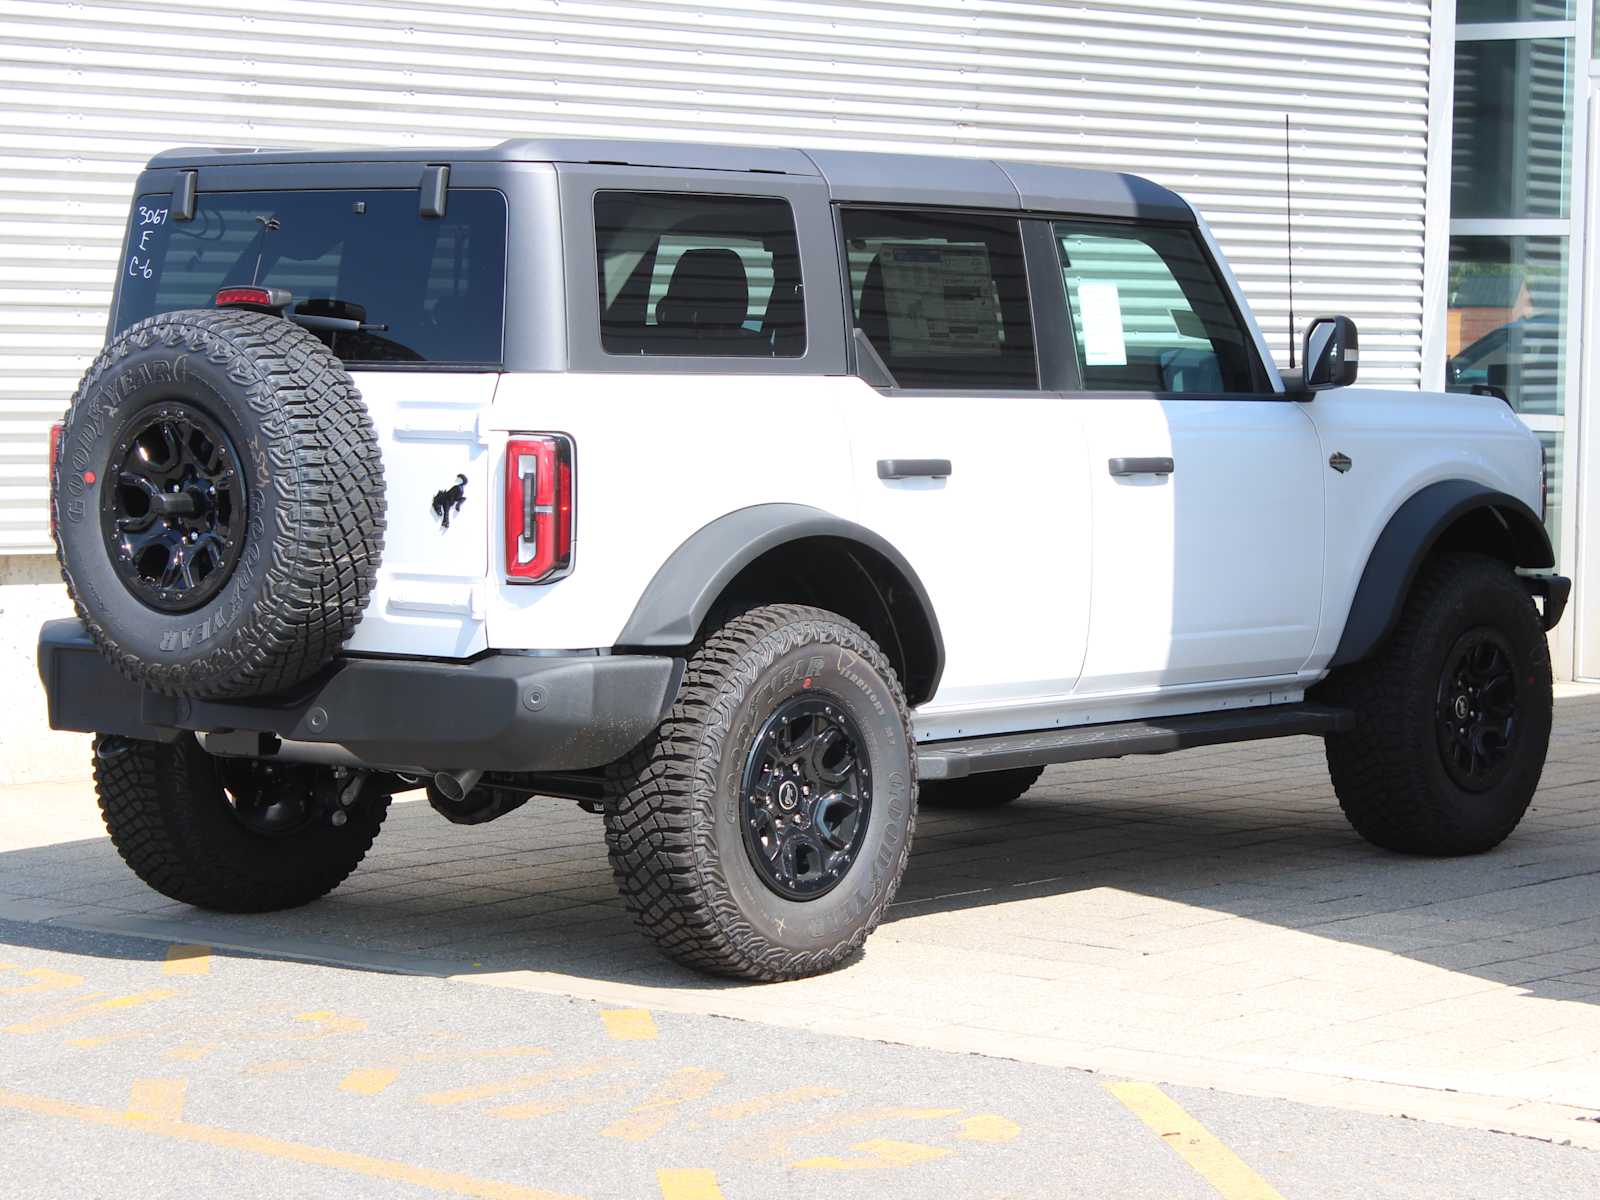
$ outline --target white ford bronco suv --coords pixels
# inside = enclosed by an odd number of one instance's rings
[[[340,884],[373,844],[393,793],[419,788],[450,822],[494,821],[536,795],[571,798],[600,813],[625,904],[664,952],[699,969],[759,980],[819,973],[852,955],[882,918],[906,866],[918,804],[997,806],[1024,794],[1045,765],[1295,734],[1324,736],[1334,789],[1355,830],[1381,848],[1436,856],[1487,851],[1516,827],[1540,779],[1553,714],[1546,632],[1567,603],[1544,526],[1540,444],[1495,396],[1356,390],[1357,330],[1343,317],[1309,323],[1302,374],[1281,374],[1205,223],[1182,197],[1137,177],[987,160],[596,140],[521,140],[482,150],[333,152],[178,150],[156,156],[140,178],[121,255],[108,339],[54,435],[52,505],[60,562],[79,616],[42,629],[39,661],[55,728],[93,732],[97,793],[113,841],[135,873],[169,897],[206,908],[252,912],[305,904]]]

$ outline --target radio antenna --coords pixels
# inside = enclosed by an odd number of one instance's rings
[[[1287,248],[1287,263],[1289,298],[1288,332],[1289,352],[1289,368],[1292,372],[1296,368],[1295,340],[1296,336],[1296,323],[1294,307],[1293,247],[1291,146],[1290,131],[1290,114],[1284,113],[1285,144],[1285,201]]]

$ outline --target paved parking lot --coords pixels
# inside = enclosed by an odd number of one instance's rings
[[[901,899],[859,960],[831,977],[759,987],[704,980],[661,961],[631,928],[613,893],[596,819],[563,802],[537,801],[502,821],[475,829],[447,826],[421,803],[397,804],[370,860],[334,897],[297,912],[241,919],[200,913],[148,892],[93,832],[82,785],[12,789],[0,828],[21,830],[0,855],[0,918],[410,972],[668,1013],[713,1014],[797,1030],[947,1050],[1515,1132],[1600,1148],[1600,698],[1562,700],[1546,779],[1525,826],[1498,852],[1469,860],[1417,861],[1374,851],[1349,832],[1329,791],[1318,742],[1302,739],[1053,769],[1026,800],[997,814],[924,814]],[[55,825],[74,840],[51,840],[40,805],[57,805]]]

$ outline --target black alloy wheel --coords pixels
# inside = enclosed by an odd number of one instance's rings
[[[1444,766],[1451,779],[1465,790],[1478,793],[1489,789],[1499,780],[1511,760],[1519,732],[1517,679],[1510,645],[1502,634],[1487,628],[1476,628],[1463,633],[1449,653],[1439,683],[1437,702],[1437,738]]]
[[[868,827],[871,804],[869,770],[862,755],[863,738],[855,722],[833,696],[803,693],[781,703],[760,729],[747,759],[740,794],[740,819],[747,851],[762,881],[777,894],[793,900],[811,900],[832,891],[857,859]]]
[[[159,612],[186,613],[206,604],[226,582],[242,548],[247,499],[244,480],[232,442],[216,421],[189,405],[168,403],[137,412],[125,425],[113,448],[109,478],[102,490],[102,527],[114,569],[131,594]]]

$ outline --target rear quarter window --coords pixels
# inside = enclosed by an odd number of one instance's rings
[[[193,221],[173,222],[166,195],[141,195],[132,208],[127,260],[122,264],[116,325],[119,330],[160,312],[209,307],[221,287],[254,284],[285,289],[293,296],[287,315],[353,317],[368,327],[358,331],[312,329],[347,365],[498,365],[502,358],[505,276],[506,202],[501,192],[485,189],[451,189],[444,218],[421,218],[415,190],[272,191],[200,193]]]
[[[786,200],[773,198],[602,191],[594,199],[602,347],[608,354],[756,358],[798,358],[805,352],[806,334],[798,242],[793,212]]]

